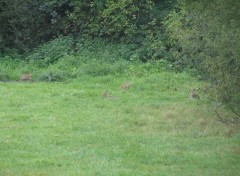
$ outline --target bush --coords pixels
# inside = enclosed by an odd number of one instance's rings
[[[9,76],[5,73],[0,73],[0,81],[8,81],[9,80]]]
[[[67,72],[62,71],[58,70],[50,70],[52,71],[47,71],[42,74],[39,76],[38,76],[37,80],[39,81],[54,82],[61,82],[67,80],[70,76],[71,75]]]
[[[23,68],[19,66],[21,65],[23,61],[19,60],[18,58],[12,59],[12,57],[8,56],[2,56],[0,59],[0,80],[2,81],[19,80],[20,75],[21,71]]]
[[[41,45],[32,51],[30,55],[25,59],[30,62],[38,63],[38,66],[43,67],[56,63],[58,60],[59,59],[67,55],[69,55],[73,54],[72,45],[72,38],[70,37],[60,37],[58,38],[53,40],[42,45]]]
[[[240,25],[239,21],[240,13],[239,9],[240,5],[239,1],[232,0],[202,1],[193,1],[187,0],[180,4],[178,9],[172,12],[168,19],[166,20],[165,25],[170,37],[170,44],[176,48],[175,52],[176,60],[178,63],[197,70],[210,81],[212,90],[210,92],[214,100],[222,103],[227,106],[238,114],[240,114],[240,39]]]

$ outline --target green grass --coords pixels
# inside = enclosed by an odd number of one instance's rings
[[[103,176],[151,176],[167,175],[185,176],[190,175],[229,176],[240,175],[240,134],[239,126],[227,125],[218,122],[212,108],[211,102],[209,102],[203,93],[200,100],[191,100],[188,93],[191,88],[201,87],[204,83],[198,82],[183,72],[178,74],[164,71],[156,74],[147,74],[142,76],[130,75],[113,76],[109,75],[96,77],[84,75],[72,81],[57,83],[50,83],[38,82],[22,83],[18,82],[0,83],[0,175],[7,176],[15,175],[20,176],[32,175],[37,176],[43,175],[56,176],[66,175]],[[127,91],[121,91],[120,87],[127,79],[132,85]],[[106,91],[110,92],[108,98],[101,95]]]

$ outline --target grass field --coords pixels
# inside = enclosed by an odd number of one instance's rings
[[[213,176],[235,176],[240,175],[240,133],[239,126],[226,125],[218,121],[212,109],[212,103],[201,93],[201,99],[189,99],[189,89],[200,87],[204,84],[195,80],[184,73],[161,72],[157,74],[150,74],[143,76],[101,76],[97,77],[83,76],[72,81],[57,83],[31,82],[16,82],[0,83],[0,176],[26,176],[30,175],[37,176],[63,176],[68,175],[97,176],[159,176],[163,175],[190,176],[196,175]],[[130,88],[125,90],[119,88],[127,79],[131,84]]]

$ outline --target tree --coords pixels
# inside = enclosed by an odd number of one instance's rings
[[[76,45],[76,41],[79,36],[86,38],[100,38],[110,40],[113,42],[121,42],[135,44],[137,52],[142,60],[149,59],[153,57],[163,57],[162,53],[165,51],[165,36],[162,27],[162,22],[172,7],[175,1],[161,0],[162,1],[152,0],[81,0],[83,1],[75,0],[0,0],[0,42],[0,52],[16,49],[21,53],[26,53],[42,43],[56,38],[62,35],[73,35],[74,41],[72,46]],[[139,50],[140,46],[144,46]]]
[[[239,115],[240,113],[240,32],[240,1],[234,0],[221,0],[209,1],[205,0],[199,1],[186,0],[180,2],[176,10],[171,13],[165,23],[170,38],[169,42],[171,46],[177,48],[175,51],[176,61],[179,63],[196,69],[208,78],[212,86],[213,91],[212,95],[216,100],[221,102],[234,112],[234,114]]]
[[[1,43],[0,48],[0,52],[3,52],[9,49],[17,49],[20,53],[24,53],[39,45],[41,43],[52,39],[61,34],[65,34],[63,33],[66,22],[66,17],[72,9],[71,5],[69,0],[6,0],[0,0],[0,37]]]

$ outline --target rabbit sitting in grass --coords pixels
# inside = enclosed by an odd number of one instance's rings
[[[191,89],[190,94],[190,98],[193,99],[200,99],[200,96],[197,94],[196,93],[194,89]]]
[[[21,75],[20,80],[21,81],[31,81],[32,79],[32,74],[30,72],[29,74],[25,74]]]
[[[130,88],[131,87],[131,83],[130,85],[129,81],[126,81],[125,83],[120,86],[122,87],[120,87],[122,91],[124,91]]]

